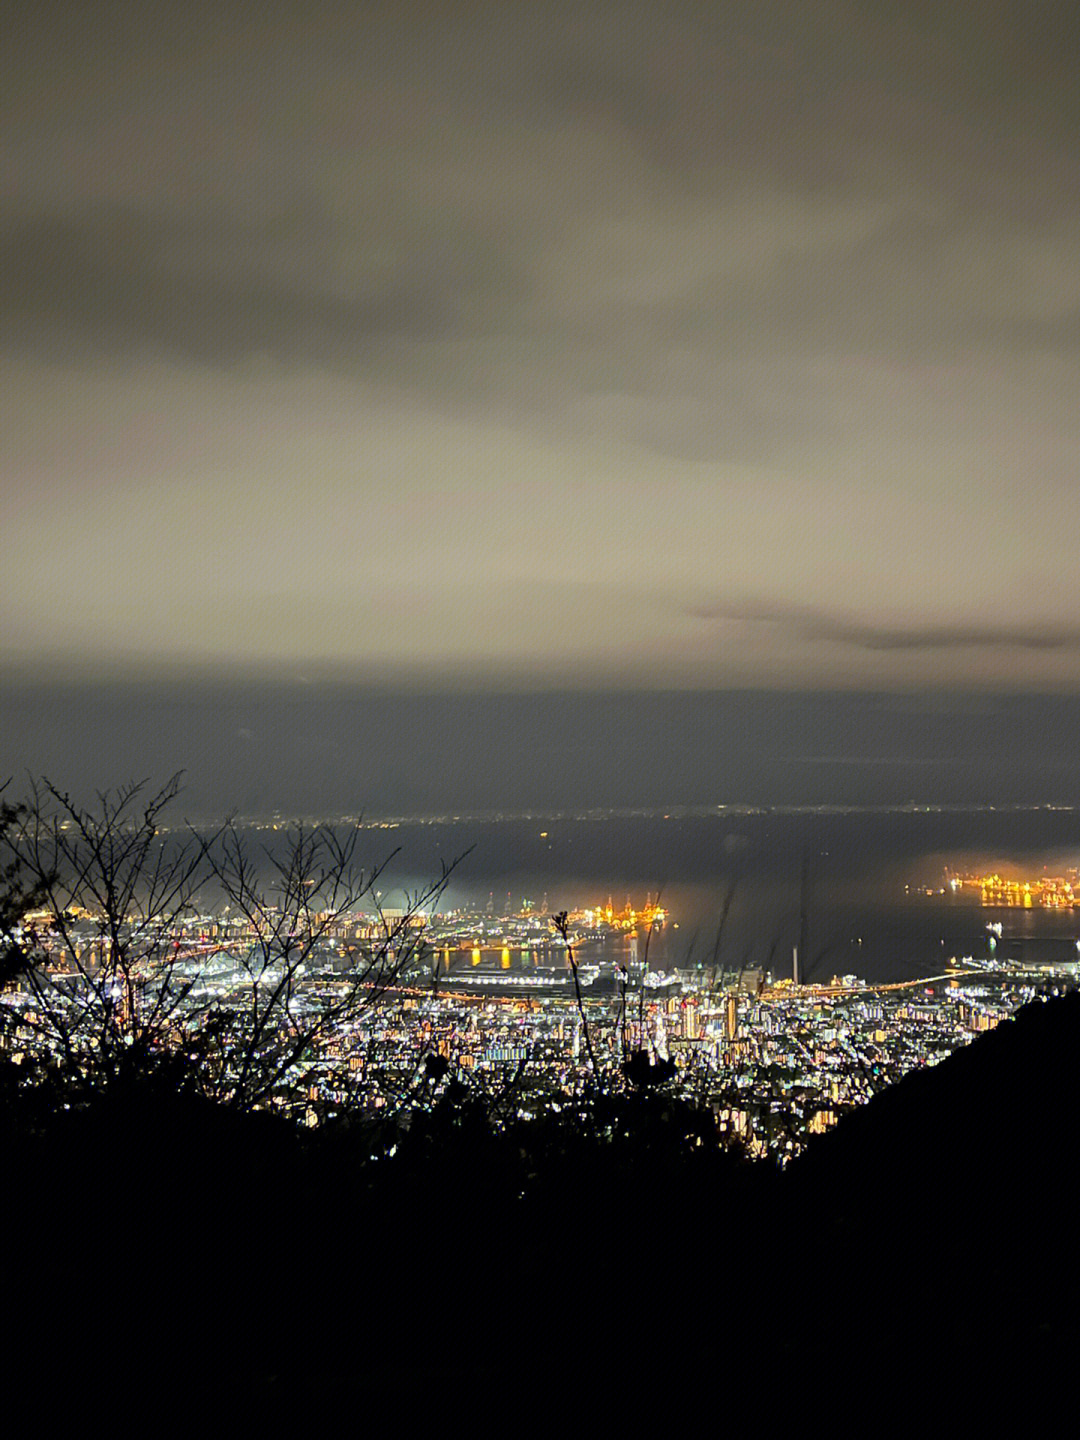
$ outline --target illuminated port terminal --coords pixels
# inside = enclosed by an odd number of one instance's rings
[[[567,952],[567,943],[555,928],[545,903],[538,909],[526,898],[517,909],[507,904],[507,913],[496,917],[492,904],[483,914],[467,909],[432,917],[427,928],[428,942],[438,953],[440,977],[453,988],[560,993],[574,985]],[[620,910],[611,902],[578,908],[567,915],[567,940],[578,964],[578,980],[583,988],[611,989],[623,974],[640,978],[649,989],[661,989],[672,982],[667,975],[647,971],[649,937],[669,922],[669,912],[649,895],[639,907],[629,898]]]
[[[1016,908],[1073,909],[1080,901],[1080,872],[1071,868],[1061,876],[1040,875],[1034,878],[1008,878],[996,872],[957,875],[946,871],[946,885],[939,887],[906,887],[909,893],[919,893],[929,896],[944,894],[978,893],[980,903],[987,908]]]

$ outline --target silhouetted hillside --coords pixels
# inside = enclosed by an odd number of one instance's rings
[[[1078,1249],[1075,1226],[1077,1144],[1080,1140],[1080,992],[1027,1005],[1015,1017],[929,1070],[914,1072],[847,1117],[806,1152],[785,1175],[783,1209],[802,1242],[803,1286],[816,1295],[808,1310],[832,1317],[850,1344],[923,1344],[930,1335],[953,1346],[1058,1347],[1077,1334]],[[802,1343],[821,1347],[811,1321]]]

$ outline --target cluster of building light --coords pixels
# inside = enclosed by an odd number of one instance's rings
[[[449,1067],[441,1083],[513,1069],[520,1082],[519,1114],[536,1114],[589,1079],[592,1055],[615,1078],[629,1054],[642,1052],[674,1065],[673,1089],[713,1108],[722,1130],[756,1154],[791,1154],[803,1140],[911,1069],[932,1063],[1008,1015],[1051,977],[1072,984],[1076,965],[1052,967],[1043,973],[1010,971],[991,961],[929,981],[869,987],[850,976],[823,985],[770,984],[767,976],[744,974],[738,982],[710,971],[679,971],[648,978],[639,963],[627,995],[628,966],[603,994],[599,985],[579,1006],[547,918],[522,914],[496,920],[490,916],[423,917],[432,938],[428,956],[448,956],[445,967],[427,968],[427,959],[395,983],[394,1002],[353,1012],[302,1063],[306,1114],[315,1121],[326,1107],[349,1102],[378,1108],[428,1105],[439,1089],[424,1080],[424,1058],[437,1053]],[[386,917],[341,917],[300,976],[285,1026],[302,1014],[318,1015],[350,983],[372,942],[386,935]],[[243,921],[220,916],[195,918],[176,938],[178,971],[199,980],[194,999],[210,990],[227,1002],[251,986],[251,970],[237,960],[247,931]],[[641,911],[606,907],[575,912],[574,923],[593,929],[598,921],[621,933],[630,913],[658,924],[665,913],[649,900]],[[525,936],[520,987],[508,986],[509,944],[494,946],[495,932],[516,926]],[[100,940],[87,922],[79,962],[89,975],[101,971]],[[34,997],[16,986],[3,998],[30,1022]],[[558,964],[540,966],[537,946],[549,946]],[[59,946],[51,960],[55,979],[65,979]],[[175,1044],[185,1045],[183,1013],[177,1015]],[[10,1045],[21,1043],[17,1025],[7,1031]]]

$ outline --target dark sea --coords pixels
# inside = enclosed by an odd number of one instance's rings
[[[802,979],[854,974],[873,984],[940,973],[947,959],[990,956],[1027,962],[1078,958],[1080,910],[983,908],[976,890],[949,891],[947,875],[993,871],[1022,879],[1061,874],[1080,865],[1080,811],[1050,810],[946,812],[765,813],[692,816],[406,823],[369,832],[371,859],[397,853],[381,881],[385,906],[437,875],[442,864],[456,863],[439,909],[470,906],[500,915],[529,903],[546,913],[611,902],[615,910],[659,896],[670,920],[650,941],[650,965],[661,969],[713,964],[790,973],[792,950],[802,933]],[[1001,923],[1002,933],[991,951],[988,923]]]

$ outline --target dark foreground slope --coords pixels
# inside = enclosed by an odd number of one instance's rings
[[[380,1405],[421,1393],[518,1392],[582,1377],[630,1396],[689,1377],[747,1376],[777,1362],[791,1374],[819,1364],[941,1355],[1065,1355],[1077,1339],[1074,1155],[1080,1135],[1080,995],[1037,1004],[932,1070],[912,1075],[839,1125],[784,1175],[720,1152],[709,1119],[655,1095],[599,1104],[587,1127],[566,1117],[513,1134],[495,1133],[465,1095],[397,1135],[391,1157],[386,1135],[350,1127],[303,1134],[265,1116],[236,1116],[160,1086],[135,1086],[80,1109],[29,1114],[16,1103],[3,1110],[6,1183],[5,1290],[16,1325],[5,1356],[9,1373],[41,1393],[115,1386],[183,1401],[229,1395],[255,1403],[357,1389]]]
[[[915,1353],[936,1345],[958,1354],[1065,1352],[1080,1339],[1076,1156],[1080,1150],[1080,992],[1028,1005],[1019,1014],[930,1070],[916,1071],[851,1115],[803,1155],[784,1177],[782,1206],[788,1225],[801,1242],[802,1333],[793,1342],[809,1353],[825,1354],[837,1343],[862,1350],[883,1346]]]

